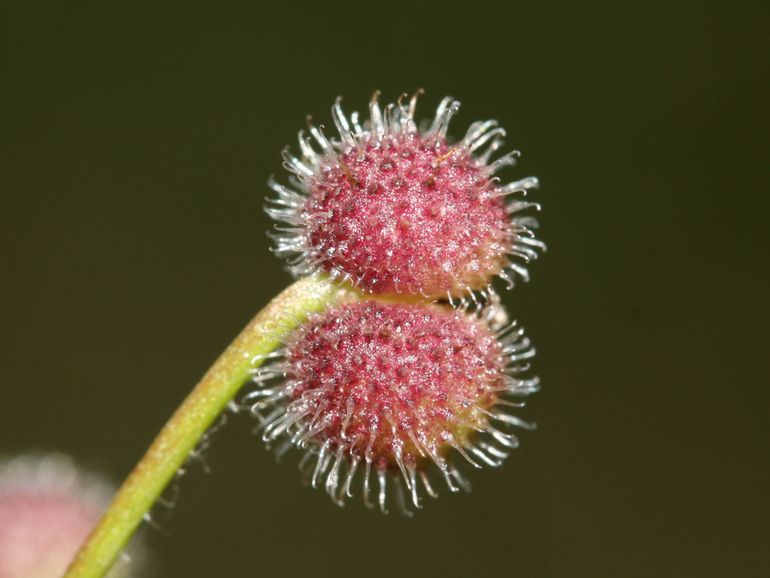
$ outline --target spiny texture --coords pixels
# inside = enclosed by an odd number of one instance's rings
[[[320,270],[349,280],[367,292],[421,294],[427,297],[460,297],[485,288],[496,274],[513,284],[514,275],[528,279],[527,269],[515,260],[529,262],[545,245],[534,237],[535,219],[520,213],[528,209],[539,209],[539,205],[519,199],[538,184],[534,176],[502,186],[494,175],[501,167],[514,164],[519,152],[515,151],[490,163],[491,156],[501,145],[505,131],[494,121],[472,123],[463,140],[453,145],[446,137],[449,121],[460,105],[450,98],[443,99],[429,128],[419,132],[414,121],[416,96],[408,103],[389,104],[382,113],[375,94],[370,106],[370,120],[361,127],[355,112],[349,122],[337,101],[332,111],[341,140],[327,140],[320,128],[310,127],[312,141],[300,132],[301,159],[284,152],[285,167],[294,174],[295,191],[271,181],[270,185],[278,194],[266,212],[290,227],[279,227],[276,251],[283,255],[297,254],[289,266],[297,276]]]
[[[485,319],[436,305],[363,301],[335,307],[310,319],[277,355],[279,360],[257,372],[255,380],[263,386],[247,396],[253,412],[261,417],[265,440],[271,442],[280,438],[279,455],[293,445],[307,450],[303,465],[316,455],[310,478],[315,487],[325,475],[324,487],[338,504],[351,494],[351,484],[359,463],[364,464],[364,498],[369,504],[369,477],[373,468],[379,481],[379,505],[385,511],[387,479],[401,475],[416,507],[421,506],[417,486],[418,474],[429,494],[434,494],[424,467],[433,462],[453,491],[468,484],[450,459],[453,451],[477,467],[481,462],[497,466],[515,444],[515,437],[492,426],[492,421],[527,428],[527,423],[496,408],[514,403],[503,399],[504,394],[524,395],[537,389],[537,379],[518,379],[513,376],[529,368],[517,363],[534,355],[534,350],[515,324],[498,333],[490,329]]]
[[[24,456],[0,463],[0,578],[59,578],[64,572],[77,551],[98,520],[112,491],[102,483],[77,471],[70,460],[63,456],[30,457]],[[127,567],[121,563],[108,574],[113,578],[127,576]]]

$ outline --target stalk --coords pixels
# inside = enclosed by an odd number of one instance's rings
[[[107,510],[73,561],[64,578],[100,578],[105,575],[129,541],[148,512],[199,442],[201,437],[249,379],[253,369],[259,367],[266,356],[277,348],[288,333],[304,321],[309,314],[320,311],[341,300],[354,295],[353,291],[336,286],[324,276],[312,276],[298,281],[286,289],[259,312],[219,357],[170,418],[118,491]]]

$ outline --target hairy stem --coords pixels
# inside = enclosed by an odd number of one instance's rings
[[[147,513],[198,443],[202,436],[250,377],[251,370],[260,365],[264,356],[279,346],[283,337],[309,315],[353,294],[349,291],[340,288],[322,276],[313,276],[294,283],[275,298],[253,319],[220,356],[171,417],[118,491],[106,512],[70,566],[64,578],[99,578],[104,576],[128,542]]]

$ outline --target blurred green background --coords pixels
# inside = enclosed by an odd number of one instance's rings
[[[162,423],[219,352],[256,311],[290,281],[264,235],[270,224],[260,208],[270,173],[281,174],[279,154],[310,114],[329,125],[333,97],[344,95],[347,110],[362,109],[376,87],[389,99],[424,86],[423,115],[447,93],[463,101],[454,135],[478,118],[497,118],[509,131],[508,145],[524,151],[522,162],[504,177],[536,174],[541,178],[542,235],[551,250],[533,269],[533,282],[503,296],[539,346],[536,367],[544,386],[524,414],[540,424],[500,471],[474,472],[472,495],[443,495],[410,520],[368,512],[358,502],[339,510],[324,495],[301,486],[295,458],[278,465],[252,434],[249,418],[234,419],[217,435],[207,457],[213,473],[190,467],[174,512],[155,511],[161,531],[146,531],[160,576],[174,578],[225,576],[511,576],[532,577],[767,576],[770,467],[768,317],[768,23],[763,3],[735,1],[716,8],[705,2],[608,3],[255,3],[243,2],[129,3],[3,3],[0,7],[0,254],[3,266],[0,287],[0,455],[42,448],[63,451],[119,480],[127,473]]]

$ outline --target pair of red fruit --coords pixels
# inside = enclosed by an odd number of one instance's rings
[[[510,429],[532,427],[508,411],[523,405],[520,398],[537,390],[538,378],[526,376],[534,350],[516,323],[510,323],[490,283],[498,275],[512,288],[515,278],[529,279],[525,265],[546,248],[533,234],[538,222],[529,214],[540,206],[525,200],[528,190],[538,186],[534,176],[503,185],[495,174],[518,157],[517,151],[493,159],[506,132],[493,121],[472,123],[463,139],[453,143],[446,137],[449,123],[460,103],[448,97],[441,101],[431,123],[415,125],[416,95],[381,108],[375,93],[365,124],[356,112],[346,118],[338,100],[331,111],[340,138],[331,140],[315,125],[299,133],[300,159],[284,151],[284,165],[292,174],[289,187],[270,181],[276,196],[265,210],[278,221],[275,253],[289,258],[289,270],[296,276],[322,273],[359,289],[349,301],[310,317],[255,374],[256,387],[244,400],[259,419],[263,438],[280,455],[293,446],[305,450],[300,466],[313,486],[322,488],[340,505],[353,494],[356,474],[361,471],[363,501],[373,506],[372,491],[383,513],[392,488],[401,511],[409,514],[408,501],[420,508],[422,492],[435,497],[435,480],[442,477],[451,492],[471,487],[456,463],[497,466],[519,442]]]
[[[301,159],[285,153],[285,165],[293,174],[290,188],[271,182],[277,196],[266,211],[279,221],[276,252],[291,259],[288,264],[295,275],[324,274],[355,290],[339,291],[346,299],[309,318],[284,343],[253,376],[257,386],[244,399],[259,420],[263,438],[281,455],[293,446],[304,450],[301,466],[313,486],[322,486],[338,505],[357,492],[362,493],[365,503],[385,511],[391,489],[402,512],[421,505],[421,494],[433,495],[441,477],[452,492],[470,487],[458,464],[499,466],[518,441],[511,429],[532,427],[509,412],[538,387],[538,379],[527,375],[534,350],[520,328],[509,320],[489,282],[498,275],[512,286],[515,278],[528,278],[524,265],[545,248],[533,235],[537,221],[526,213],[539,207],[522,199],[538,182],[533,177],[502,185],[494,174],[516,158],[516,152],[493,159],[505,132],[493,121],[473,123],[461,141],[447,140],[448,123],[460,105],[451,99],[443,99],[432,122],[418,128],[414,121],[416,98],[381,108],[374,97],[366,124],[354,112],[348,120],[337,102],[332,111],[340,139],[328,140],[319,127],[309,126],[310,139],[300,132]],[[58,456],[0,461],[0,577],[59,575],[100,513],[109,493]],[[67,576],[103,576],[164,484],[194,433],[195,413],[215,406],[219,397],[208,395],[214,389],[229,392],[227,370],[216,363],[164,430],[118,493]],[[133,570],[122,564],[112,576]]]

